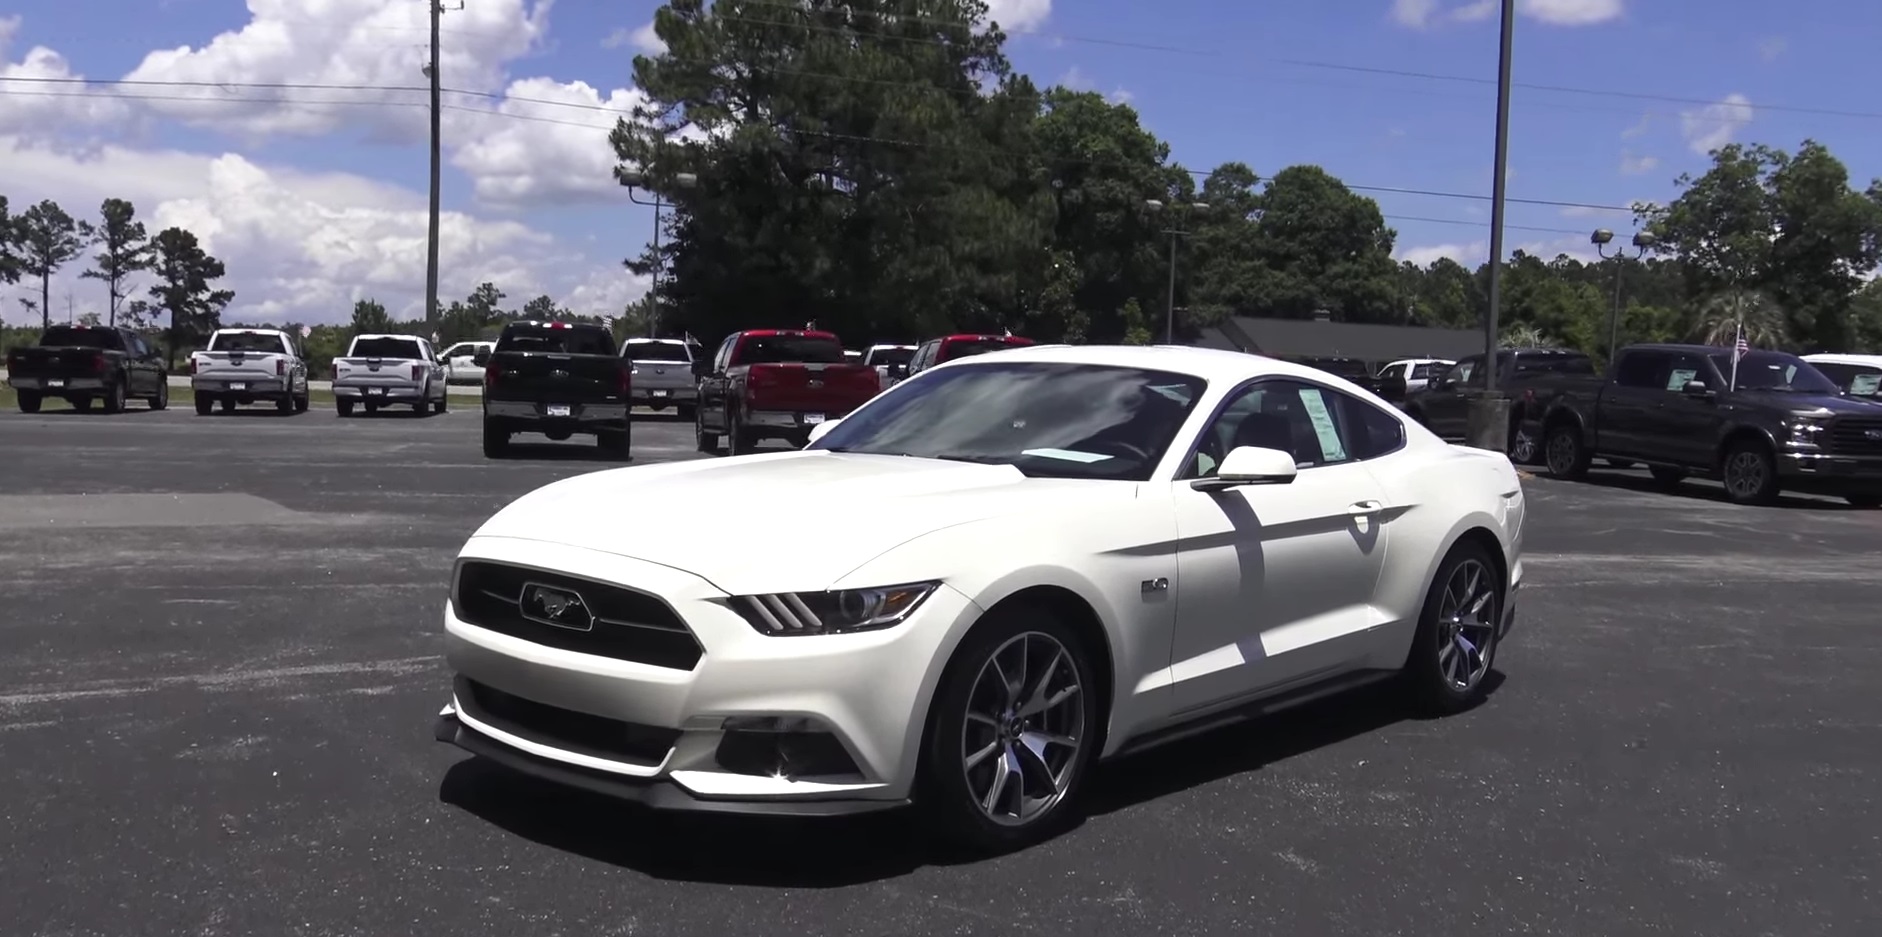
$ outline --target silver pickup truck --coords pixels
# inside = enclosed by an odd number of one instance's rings
[[[357,405],[372,413],[383,407],[397,404],[411,406],[417,413],[446,412],[448,402],[446,372],[428,341],[417,336],[390,334],[367,334],[354,337],[346,355],[333,360],[333,390],[339,416],[350,416]]]
[[[681,339],[630,338],[622,344],[621,358],[630,364],[631,400],[633,406],[644,406],[660,412],[671,404],[682,419],[691,419],[697,399],[697,385],[692,366],[693,348]]]
[[[309,402],[308,367],[293,337],[286,332],[272,329],[220,329],[212,334],[205,349],[191,354],[187,366],[198,415],[208,415],[218,403],[224,412],[258,401],[273,403],[281,413],[305,412]]]

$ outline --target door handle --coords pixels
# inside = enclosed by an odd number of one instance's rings
[[[1353,517],[1369,517],[1381,513],[1384,509],[1382,502],[1375,500],[1367,500],[1353,503],[1348,509],[1348,514]]]

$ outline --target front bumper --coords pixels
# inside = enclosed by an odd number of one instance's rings
[[[446,604],[446,658],[456,677],[452,702],[437,724],[438,738],[530,774],[664,808],[820,815],[885,809],[908,802],[943,642],[979,614],[966,597],[944,586],[929,597],[911,618],[896,627],[851,635],[779,638],[761,634],[724,603],[727,596],[704,579],[657,564],[536,541],[478,538],[465,548],[464,558],[529,567],[657,595],[681,617],[703,651],[689,671],[552,647],[470,624]],[[759,720],[787,720],[825,751],[818,769],[780,770],[747,757]],[[597,747],[596,738],[622,740],[615,749]],[[487,691],[509,703],[495,707]]]
[[[1777,465],[1781,486],[1795,490],[1834,494],[1882,492],[1882,456],[1842,455],[1808,452],[1787,451],[1779,454]]]

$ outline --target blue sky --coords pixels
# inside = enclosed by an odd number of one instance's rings
[[[369,294],[413,312],[423,288],[424,96],[405,91],[256,91],[243,83],[422,85],[423,0],[160,0],[0,1],[0,69],[41,82],[0,82],[0,188],[17,206],[49,196],[86,215],[104,193],[131,196],[154,222],[192,226],[229,262],[241,313],[315,321],[344,318],[352,298]],[[1282,3],[1235,0],[1000,0],[994,13],[1009,30],[1011,59],[1042,84],[1067,83],[1127,100],[1192,169],[1238,159],[1265,176],[1290,163],[1318,163],[1354,185],[1489,194],[1498,27],[1492,6],[1479,0],[1334,0]],[[1704,170],[1706,144],[1735,139],[1787,146],[1815,137],[1847,161],[1860,185],[1877,173],[1877,118],[1770,108],[1869,111],[1858,75],[1882,28],[1882,4],[1809,4],[1817,21],[1787,19],[1787,8],[1734,0],[1521,0],[1516,39],[1515,81],[1611,94],[1517,88],[1513,104],[1511,197],[1606,205],[1672,198],[1678,173]],[[468,0],[445,18],[445,84],[481,93],[452,96],[447,121],[447,297],[491,278],[515,295],[547,292],[583,311],[609,311],[642,290],[617,264],[649,235],[651,211],[628,203],[606,177],[605,106],[631,103],[631,57],[657,3]],[[1487,201],[1370,191],[1398,230],[1400,255],[1423,262],[1442,255],[1480,261],[1488,240]],[[1592,227],[1628,228],[1627,215],[1559,206],[1511,204],[1507,245],[1584,254]],[[207,83],[208,87],[85,85],[75,78]],[[1479,83],[1367,74],[1344,66],[1450,75]],[[55,93],[169,96],[192,101],[50,96]],[[65,284],[86,308],[95,283]],[[285,106],[252,99],[282,93],[298,102]]]

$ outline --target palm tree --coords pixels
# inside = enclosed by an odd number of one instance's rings
[[[1757,291],[1734,291],[1713,294],[1701,302],[1696,312],[1692,334],[1705,344],[1721,347],[1733,345],[1741,323],[1748,343],[1754,346],[1772,348],[1781,346],[1786,340],[1785,318],[1782,311],[1767,294]]]
[[[1525,324],[1514,324],[1503,329],[1499,342],[1500,347],[1507,349],[1520,348],[1536,348],[1551,347],[1551,342],[1548,337],[1533,325]]]

